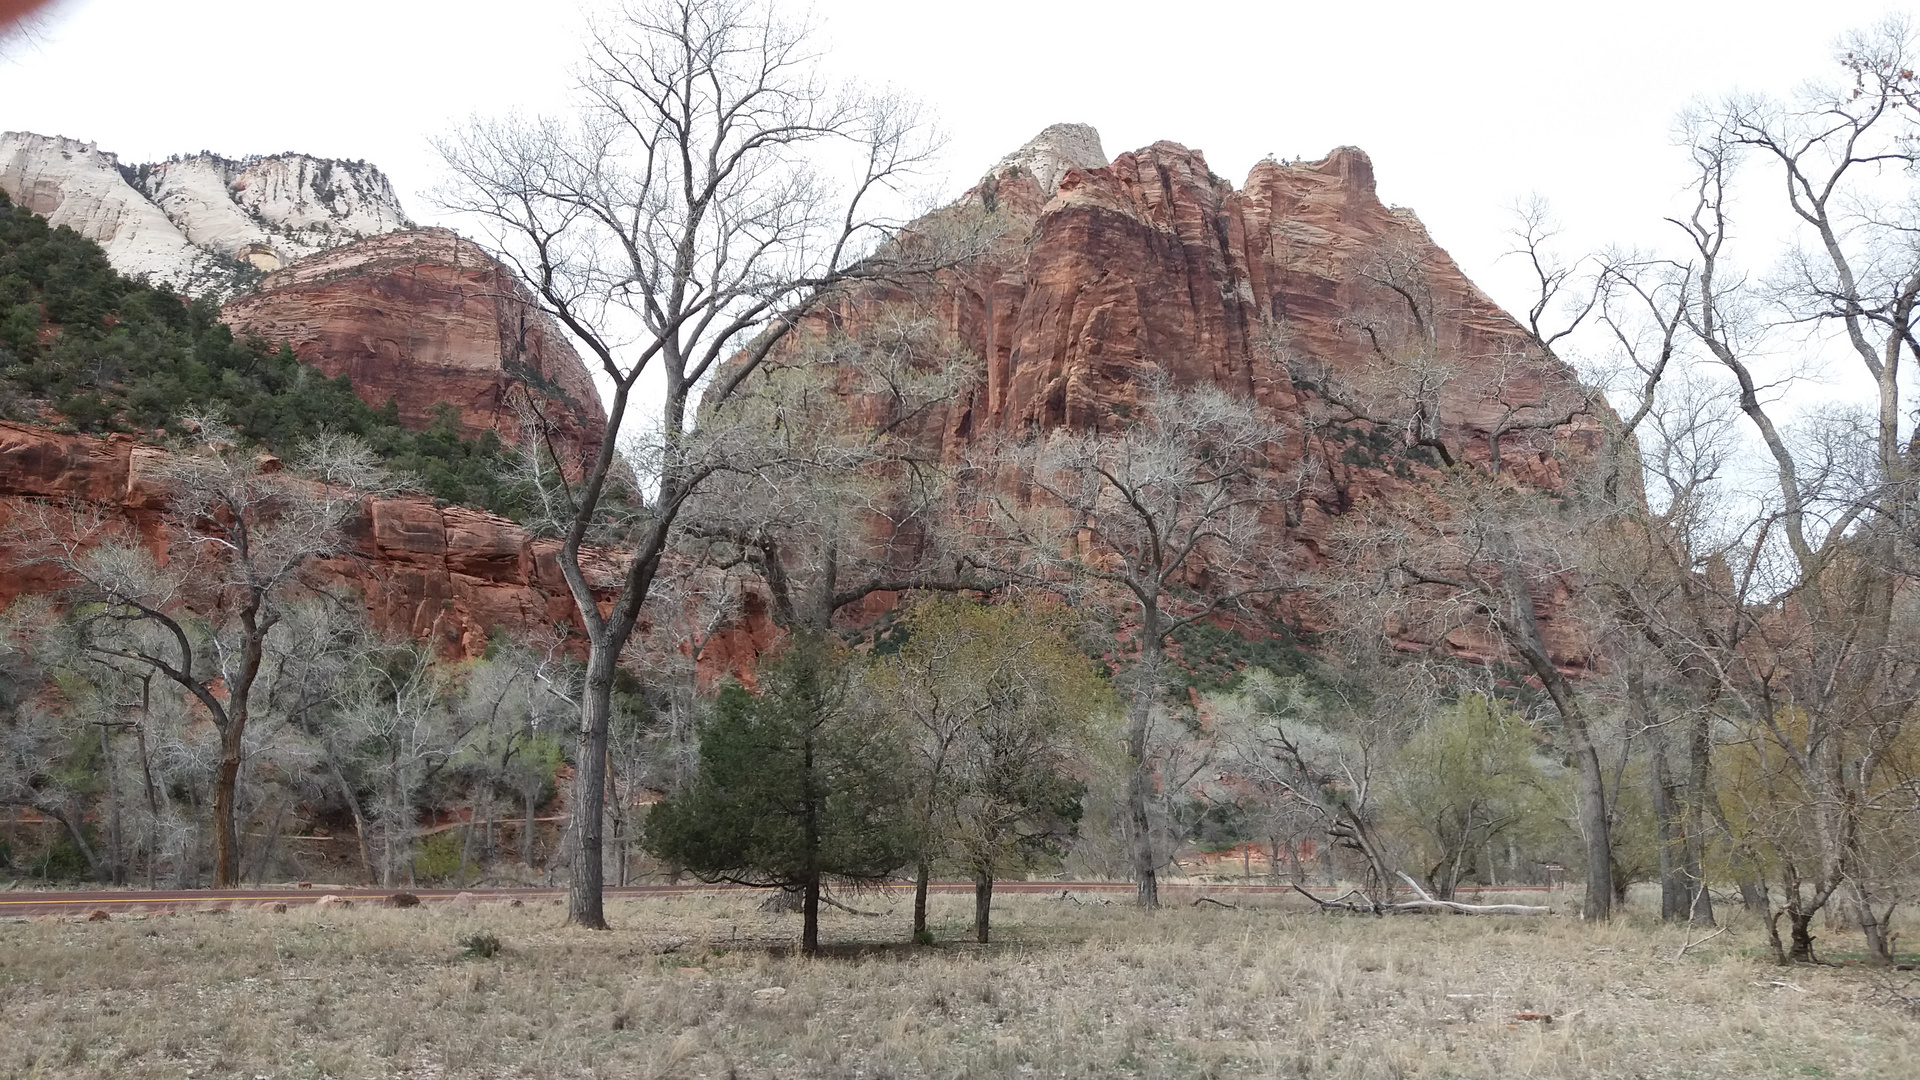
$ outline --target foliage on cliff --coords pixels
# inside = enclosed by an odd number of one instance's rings
[[[183,413],[218,410],[240,434],[275,452],[285,452],[324,429],[350,433],[368,442],[392,468],[415,476],[432,496],[513,516],[525,498],[513,481],[511,455],[492,431],[472,440],[459,438],[458,416],[449,406],[423,431],[402,427],[392,404],[376,409],[357,398],[347,377],[331,378],[296,359],[290,350],[257,339],[235,340],[210,300],[187,300],[169,290],[125,277],[112,269],[100,247],[64,226],[56,228],[0,193],[0,415],[29,422],[57,422],[83,432],[130,431],[161,439],[175,436]]]

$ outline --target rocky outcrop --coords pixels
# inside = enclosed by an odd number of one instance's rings
[[[194,295],[228,296],[260,276],[305,256],[352,240],[412,226],[386,178],[372,165],[287,154],[233,160],[206,153],[155,164],[126,165],[94,144],[24,132],[0,133],[0,188],[18,203],[100,244],[116,270]]]
[[[1460,361],[1440,404],[1458,430],[1490,428],[1501,407],[1493,388],[1497,363],[1500,386],[1523,393],[1566,372],[1531,349],[1522,328],[1468,280],[1410,211],[1381,204],[1368,155],[1348,146],[1312,163],[1259,162],[1240,189],[1211,172],[1201,152],[1163,141],[1092,168],[1056,151],[1061,124],[1006,159],[965,197],[1008,211],[1025,243],[944,278],[936,301],[984,365],[983,386],[950,417],[953,430],[1024,430],[1062,425],[1095,429],[1123,419],[1153,375],[1180,385],[1211,381],[1287,412],[1299,405],[1288,367],[1304,359],[1325,364],[1334,374],[1351,373],[1373,360],[1364,314],[1388,303],[1394,284],[1416,289],[1433,322],[1429,349]],[[1077,160],[1098,159],[1097,136],[1082,142]]]
[[[351,592],[362,597],[372,624],[381,631],[433,642],[447,655],[478,656],[497,627],[516,633],[573,621],[575,608],[558,567],[555,541],[537,540],[511,521],[475,510],[438,505],[424,497],[370,498],[347,527],[352,549],[311,567],[311,584],[336,592]],[[166,493],[153,468],[167,451],[137,443],[129,436],[97,437],[59,434],[43,428],[0,422],[0,597],[0,609],[22,595],[53,594],[66,584],[54,567],[26,559],[34,553],[23,549],[24,515],[50,514],[57,520],[71,508],[100,517],[98,536],[124,525],[164,559],[167,549]],[[598,559],[589,561],[590,580],[612,584],[617,565]]]
[[[593,381],[575,351],[514,275],[476,245],[445,229],[432,228],[385,234],[341,246],[307,258],[264,279],[256,289],[227,304],[221,316],[238,331],[289,345],[300,359],[332,376],[349,375],[356,393],[376,407],[395,401],[402,424],[424,428],[441,402],[455,407],[465,437],[496,430],[509,443],[519,440],[526,419],[542,425],[562,466],[571,471],[600,445],[605,419]]]
[[[1433,421],[1461,457],[1484,462],[1517,408],[1533,420],[1545,414],[1531,404],[1579,397],[1575,373],[1536,348],[1520,326],[1466,278],[1410,211],[1381,203],[1368,155],[1344,146],[1313,162],[1260,161],[1239,189],[1211,171],[1202,152],[1164,141],[1105,161],[1091,128],[1058,124],[999,164],[955,206],[1003,215],[1010,242],[912,294],[870,291],[826,317],[849,324],[872,317],[874,305],[911,302],[936,311],[982,364],[975,389],[932,417],[921,433],[927,452],[953,459],[984,438],[1066,428],[1100,430],[1123,424],[1155,382],[1216,385],[1260,404],[1289,430],[1299,433],[1333,381],[1377,388],[1431,379]],[[1434,472],[1411,453],[1380,462],[1301,438],[1278,448],[1282,466],[1316,454],[1302,492],[1268,539],[1287,561],[1304,570],[1323,565],[1331,523],[1358,503],[1380,498],[1420,498]],[[1597,420],[1580,415],[1533,438],[1502,443],[1502,472],[1519,482],[1554,491],[1563,487],[1558,449],[1591,453],[1601,440]],[[1588,649],[1570,620],[1557,618],[1566,596],[1538,596],[1557,658],[1578,667]],[[1483,658],[1499,653],[1498,644],[1461,635],[1450,643],[1458,654]]]

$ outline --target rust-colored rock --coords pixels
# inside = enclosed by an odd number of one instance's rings
[[[369,498],[360,514],[346,525],[354,546],[345,554],[313,564],[318,583],[351,588],[364,598],[371,621],[379,630],[433,641],[447,654],[479,655],[495,627],[518,633],[574,619],[573,603],[554,559],[552,541],[538,540],[512,521],[475,510],[440,506],[423,497]],[[152,463],[164,452],[121,435],[103,439],[0,421],[0,587],[0,608],[22,595],[52,593],[65,584],[51,566],[23,563],[16,517],[48,511],[57,522],[67,505],[103,517],[105,526],[125,526],[164,558],[166,543],[165,494],[152,480]],[[611,583],[616,564],[601,558],[588,563],[595,580]]]
[[[403,425],[425,428],[442,402],[455,407],[464,437],[496,430],[508,442],[519,441],[523,418],[530,412],[547,425],[563,466],[574,472],[582,455],[598,449],[605,420],[591,376],[569,343],[532,301],[523,284],[481,248],[446,229],[432,228],[384,234],[311,255],[266,278],[257,290],[227,303],[222,317],[238,331],[290,345],[299,358],[332,376],[348,375],[361,399],[377,407],[394,400]]]
[[[1365,324],[1393,322],[1400,299],[1394,283],[1415,293],[1428,323],[1420,348],[1450,368],[1435,402],[1449,442],[1465,460],[1486,462],[1506,403],[1542,401],[1577,384],[1572,370],[1541,354],[1518,323],[1469,281],[1409,210],[1385,206],[1376,194],[1372,162],[1363,151],[1345,146],[1312,163],[1261,161],[1239,189],[1211,172],[1201,152],[1163,141],[1103,163],[1097,146],[1062,125],[1005,160],[961,199],[1010,218],[1013,242],[916,292],[869,290],[823,318],[856,325],[877,307],[910,299],[939,313],[984,367],[973,391],[930,418],[920,433],[926,451],[952,460],[981,438],[1066,427],[1096,430],[1122,424],[1155,379],[1182,386],[1211,383],[1257,402],[1289,430],[1300,431],[1317,389],[1290,374],[1308,368],[1343,380],[1392,379],[1407,343],[1378,345]],[[1362,466],[1314,478],[1270,538],[1301,569],[1324,565],[1329,524],[1354,505],[1372,499],[1422,497],[1423,469]],[[1553,454],[1504,442],[1500,470],[1520,483],[1555,491],[1565,484]],[[1566,596],[1536,596],[1554,653],[1571,667],[1584,664],[1587,645],[1561,613]],[[1585,452],[1599,446],[1599,424],[1582,415],[1547,438]],[[1457,633],[1446,642],[1457,655],[1485,659],[1501,652],[1497,644]],[[1060,152],[1062,132],[1082,142]],[[1291,442],[1281,452],[1297,457],[1305,447]]]

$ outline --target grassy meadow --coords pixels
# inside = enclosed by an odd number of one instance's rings
[[[1736,915],[1732,930],[1679,954],[1697,936],[1634,915],[1594,928],[1569,917],[1326,916],[1281,899],[1242,900],[1236,909],[1191,904],[1198,893],[1172,888],[1167,909],[1148,915],[1123,904],[1006,894],[997,900],[994,944],[966,943],[971,897],[934,897],[939,946],[902,946],[910,920],[904,895],[853,898],[876,915],[825,914],[826,958],[798,957],[799,916],[761,913],[757,894],[719,893],[611,903],[612,933],[568,930],[554,904],[266,909],[0,922],[0,1077],[715,1077],[955,1077],[1865,1077],[1899,1080],[1920,1076],[1920,987],[1911,973],[1771,965],[1763,928]]]

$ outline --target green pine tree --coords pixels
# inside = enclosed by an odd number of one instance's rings
[[[818,919],[822,882],[831,879],[857,883],[882,881],[913,859],[920,845],[909,812],[909,766],[896,732],[850,702],[848,668],[826,640],[798,637],[764,675],[759,696],[733,684],[722,691],[701,739],[699,772],[688,788],[656,805],[647,820],[644,847],[654,856],[684,867],[704,880],[795,889],[803,894],[803,949],[809,956],[819,951]]]

